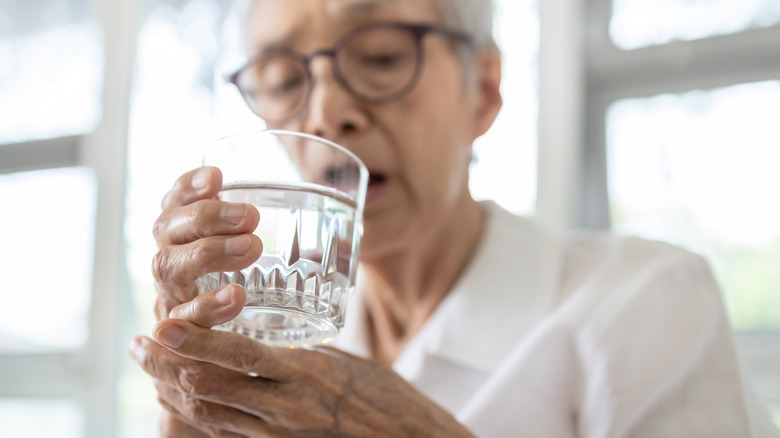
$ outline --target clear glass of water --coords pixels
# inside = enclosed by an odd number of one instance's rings
[[[292,131],[266,130],[229,135],[206,149],[202,164],[219,167],[223,175],[223,185],[218,198],[227,202],[250,203],[260,211],[260,222],[254,233],[263,241],[263,252],[259,259],[243,270],[236,272],[213,272],[199,278],[197,284],[200,294],[231,283],[242,285],[246,292],[246,304],[241,314],[233,320],[215,328],[238,332],[270,345],[293,347],[302,347],[326,343],[343,327],[348,299],[354,290],[360,238],[362,234],[362,214],[369,173],[364,164],[352,153],[339,145],[318,137]]]

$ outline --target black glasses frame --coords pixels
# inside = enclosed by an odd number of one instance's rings
[[[427,23],[383,22],[376,22],[357,27],[339,38],[331,49],[326,49],[315,51],[307,55],[303,55],[288,49],[273,49],[265,51],[252,58],[236,71],[226,76],[225,80],[237,88],[247,104],[258,116],[267,120],[254,106],[251,99],[239,84],[239,76],[253,66],[269,58],[282,57],[289,58],[302,65],[306,82],[306,89],[300,103],[287,116],[274,121],[283,121],[291,118],[299,114],[309,101],[314,82],[310,67],[311,62],[317,57],[324,56],[332,58],[331,66],[333,74],[337,81],[348,93],[362,102],[373,103],[385,103],[399,99],[407,94],[416,86],[424,64],[424,50],[422,41],[425,36],[431,34],[439,34],[460,43],[464,43],[470,46],[472,42],[467,34],[441,26]],[[379,97],[368,96],[357,91],[349,84],[339,65],[335,60],[342,49],[356,37],[363,33],[379,28],[402,29],[411,33],[416,45],[416,61],[415,69],[408,83],[400,89],[388,95]]]

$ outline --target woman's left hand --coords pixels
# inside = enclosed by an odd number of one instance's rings
[[[240,334],[204,329],[217,321],[204,321],[219,304],[210,293],[174,310],[170,315],[184,319],[164,319],[153,330],[154,339],[137,336],[130,344],[131,355],[155,381],[160,401],[168,412],[212,436],[266,437],[315,436],[410,436],[443,437],[472,436],[450,414],[422,395],[387,366],[353,356],[332,348],[294,349],[268,346]],[[231,284],[229,292],[236,296],[243,293],[240,287]]]

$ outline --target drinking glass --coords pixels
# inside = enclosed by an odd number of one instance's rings
[[[200,294],[231,283],[242,285],[246,292],[246,304],[240,315],[233,320],[215,328],[238,332],[270,345],[297,347],[316,345],[330,341],[343,326],[348,299],[354,290],[360,239],[362,234],[362,214],[369,173],[364,164],[348,150],[328,140],[298,132],[275,130],[265,130],[230,135],[219,140],[205,151],[203,165],[219,167],[223,175],[223,184],[218,196],[223,201],[253,204],[260,212],[260,223],[254,232],[263,242],[262,256],[248,267],[237,272],[213,272],[198,278],[197,283]]]

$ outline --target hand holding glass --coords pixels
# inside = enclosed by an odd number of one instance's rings
[[[200,277],[197,282],[200,294],[233,282],[243,286],[246,292],[246,304],[241,314],[233,320],[215,328],[239,332],[270,345],[300,347],[329,342],[343,326],[348,298],[354,292],[359,244],[362,233],[362,213],[368,178],[368,172],[362,162],[353,154],[339,145],[311,135],[287,131],[267,130],[233,135],[223,138],[205,151],[203,165],[219,167],[223,175],[223,185],[218,199],[229,202],[250,203],[260,211],[260,222],[255,232],[263,242],[263,254],[252,265],[238,272],[215,272]]]

